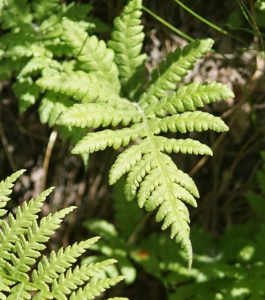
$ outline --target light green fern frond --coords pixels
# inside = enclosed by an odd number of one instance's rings
[[[67,19],[63,20],[64,35],[63,36],[67,44],[71,46],[74,55],[82,64],[82,68],[87,71],[95,73],[99,77],[109,82],[115,92],[119,92],[120,86],[118,78],[118,73],[117,66],[113,63],[114,58],[114,54],[112,50],[107,48],[105,42],[101,40],[99,41],[96,36],[89,36],[78,24]]]
[[[39,213],[43,202],[46,198],[51,192],[53,188],[50,188],[42,193],[35,199],[30,200],[28,204],[25,202],[23,203],[22,208],[18,207],[15,218],[11,213],[8,216],[9,224],[2,220],[1,224],[3,228],[0,231],[1,246],[0,249],[0,256],[9,251],[14,249],[14,245],[17,240],[17,236],[21,234],[25,234],[26,230],[30,227],[37,218],[37,213]]]
[[[114,184],[123,174],[128,173],[125,188],[125,194],[128,201],[137,198],[139,206],[151,211],[158,208],[156,220],[163,221],[162,230],[171,227],[171,237],[176,239],[181,245],[187,254],[190,266],[192,258],[192,249],[189,237],[189,216],[188,211],[183,201],[196,207],[195,197],[199,196],[198,190],[188,175],[180,171],[169,157],[165,153],[180,152],[186,154],[212,155],[211,149],[197,141],[191,139],[181,140],[169,139],[158,135],[162,132],[187,132],[212,130],[220,133],[229,129],[220,118],[204,112],[196,111],[196,108],[219,99],[232,97],[233,93],[226,87],[219,83],[201,84],[197,83],[182,86],[175,92],[169,95],[167,91],[175,89],[177,83],[187,72],[200,57],[213,45],[211,40],[195,41],[183,50],[178,50],[168,58],[165,64],[160,65],[159,70],[160,74],[156,73],[146,93],[141,96],[139,103],[133,103],[133,109],[115,108],[111,107],[111,101],[103,105],[94,103],[78,104],[64,112],[57,123],[62,124],[83,127],[116,126],[120,124],[130,127],[116,130],[107,129],[102,131],[90,133],[79,142],[72,151],[76,154],[89,153],[111,147],[116,148],[127,146],[133,140],[137,144],[130,147],[120,154],[110,171],[109,183]]]
[[[54,214],[53,215],[49,215],[41,220],[39,227],[36,221],[34,221],[28,225],[28,229],[25,234],[19,235],[12,248],[10,249],[5,246],[5,243],[2,247],[6,250],[2,253],[0,253],[2,257],[7,256],[5,257],[11,261],[11,265],[3,265],[4,269],[8,269],[8,274],[17,274],[15,275],[29,281],[29,277],[25,274],[30,271],[30,267],[35,263],[37,258],[41,255],[40,251],[46,248],[42,243],[47,242],[50,237],[59,226],[61,222],[65,215],[72,211],[75,207],[70,207]],[[11,251],[16,253],[16,255],[12,254],[10,255]],[[15,229],[10,228],[11,232]],[[4,233],[6,237],[6,232],[4,232]],[[27,239],[24,237],[27,236]]]
[[[144,83],[144,70],[145,72],[144,63],[146,58],[146,54],[140,54],[144,37],[143,29],[140,18],[142,14],[141,10],[142,4],[141,0],[129,2],[127,6],[125,6],[121,16],[115,19],[114,24],[114,28],[112,34],[111,39],[108,43],[109,47],[115,51],[115,61],[119,69],[119,75],[124,94],[132,100],[135,100],[138,95],[139,97],[139,92]]]
[[[14,217],[10,212],[7,219],[1,219],[0,240],[0,299],[18,299],[22,300],[31,299],[35,300],[56,299],[60,300],[65,299],[82,299],[86,300],[94,299],[104,291],[124,278],[123,276],[118,276],[101,280],[90,280],[109,266],[116,262],[113,258],[101,262],[86,264],[72,268],[72,266],[83,253],[93,244],[98,241],[98,237],[92,238],[75,244],[64,249],[60,249],[57,254],[52,250],[49,259],[44,255],[38,264],[36,260],[41,256],[41,251],[45,249],[45,244],[54,232],[59,226],[65,216],[75,208],[69,207],[44,217],[37,223],[38,213],[43,202],[53,189],[50,188],[34,199],[30,200],[28,204],[24,201],[22,208],[18,208]],[[1,207],[5,205],[13,183],[23,171],[18,171],[0,183]],[[6,213],[1,210],[2,217]]]
[[[115,285],[116,284],[124,278],[123,276],[119,276],[115,278],[109,278],[101,280],[95,281],[97,282],[92,282],[88,284],[83,288],[81,290],[81,288],[76,292],[73,293],[70,299],[70,300],[89,299],[95,299],[95,297],[100,295],[103,292],[110,287]]]
[[[64,111],[58,120],[56,124],[84,128],[89,127],[96,128],[114,126],[113,131],[109,128],[88,133],[74,148],[72,152],[76,154],[92,153],[110,147],[116,149],[129,146],[119,154],[110,171],[109,183],[113,184],[122,176],[128,173],[125,188],[125,193],[127,200],[137,199],[139,205],[149,211],[157,209],[156,221],[163,221],[162,230],[171,227],[171,237],[181,244],[187,255],[190,267],[192,259],[192,249],[189,237],[189,215],[185,202],[197,207],[195,197],[200,195],[192,179],[186,174],[179,170],[168,154],[174,153],[212,155],[212,151],[209,147],[191,139],[170,139],[164,136],[158,136],[162,133],[173,132],[187,133],[187,132],[212,130],[216,132],[223,132],[229,129],[220,118],[197,110],[205,104],[219,100],[233,97],[233,92],[223,85],[215,82],[202,84],[197,82],[176,87],[193,67],[196,61],[209,51],[213,43],[211,39],[198,40],[189,44],[183,50],[179,48],[173,53],[168,54],[166,60],[160,63],[158,68],[152,72],[152,80],[147,85],[146,91],[137,99],[142,80],[133,77],[142,72],[142,65],[144,58],[140,53],[143,39],[142,28],[139,22],[141,14],[141,0],[130,0],[123,13],[115,22],[115,26],[109,46],[115,51],[115,60],[111,50],[107,49],[105,43],[89,36],[79,25],[64,19],[65,40],[73,48],[73,53],[85,65],[81,68],[89,73],[74,71],[40,79],[37,83],[47,89],[62,93],[84,102],[75,105]],[[122,87],[121,93],[130,97],[126,100],[119,95],[119,90],[114,82],[117,78],[118,69]],[[98,82],[93,86],[92,78]]]
[[[39,293],[43,296],[43,290],[49,291],[49,284],[53,283],[51,290],[56,296],[64,286],[62,282],[68,279],[63,276],[67,275],[66,271],[72,264],[76,262],[76,259],[88,249],[90,245],[96,242],[99,238],[96,237],[91,239],[77,243],[76,242],[73,246],[69,246],[65,249],[60,249],[57,254],[53,250],[51,253],[49,262],[45,256],[40,262],[37,267],[37,270],[34,270],[32,274],[32,282],[37,286],[43,286]],[[79,283],[75,283],[78,285],[71,289],[75,289],[84,283],[84,279],[82,283],[80,281],[86,273],[87,269],[83,268],[80,272],[81,277],[76,278],[76,282],[79,279]],[[72,272],[68,270],[68,278],[71,278],[73,280],[76,274],[76,270]],[[66,289],[68,284],[65,284]],[[56,297],[59,298],[59,295]]]

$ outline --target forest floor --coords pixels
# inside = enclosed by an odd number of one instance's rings
[[[217,237],[222,234],[223,229],[250,219],[255,216],[250,210],[244,195],[253,188],[252,184],[256,171],[261,165],[260,151],[265,148],[265,108],[264,59],[257,55],[259,40],[253,33],[225,28],[232,34],[246,43],[243,44],[231,37],[221,33],[205,24],[181,8],[173,1],[145,1],[145,6],[176,27],[195,39],[209,37],[215,41],[214,50],[196,64],[195,69],[191,71],[185,81],[217,81],[228,85],[235,92],[235,98],[209,105],[203,109],[222,118],[230,128],[229,133],[200,133],[194,137],[213,148],[214,157],[188,157],[179,155],[173,158],[178,161],[179,168],[191,175],[196,183],[200,192],[198,208],[190,210],[192,223],[205,229]],[[55,235],[49,245],[50,250],[71,244],[75,241],[90,237],[82,225],[84,221],[93,218],[112,220],[111,190],[108,184],[108,171],[116,156],[116,152],[110,149],[90,155],[88,170],[84,170],[82,159],[71,154],[68,141],[63,140],[59,134],[53,142],[57,130],[41,124],[38,115],[38,105],[35,105],[19,116],[17,100],[11,90],[12,82],[8,81],[1,84],[2,93],[0,125],[1,144],[0,149],[0,180],[4,179],[13,172],[23,168],[27,170],[15,186],[13,202],[9,204],[10,208],[27,199],[37,196],[42,190],[51,186],[57,187],[44,206],[43,214],[56,211],[64,207],[74,205],[78,207]],[[187,40],[182,38],[144,12],[143,19],[146,37],[144,50],[148,53],[147,68],[149,70],[160,62],[167,53],[187,44]],[[200,0],[195,1],[182,1],[188,6],[206,19],[223,28],[233,16],[241,14],[237,1],[209,1],[209,5]],[[127,296],[132,300],[140,299],[165,300],[164,288],[158,280],[141,272],[136,282],[128,288],[124,284],[119,286],[122,295]],[[107,1],[90,1],[95,7],[95,13],[104,18],[110,23],[119,9],[119,0],[112,8],[106,6]],[[243,17],[242,28],[248,25]],[[49,161],[49,165],[45,166],[45,159]],[[47,149],[51,150],[50,157]]]

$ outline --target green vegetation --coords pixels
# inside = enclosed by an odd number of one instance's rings
[[[45,191],[35,199],[30,200],[28,204],[24,202],[21,208],[19,206],[14,217],[12,213],[7,214],[8,222],[4,218],[8,211],[4,209],[11,198],[7,197],[10,194],[13,183],[23,172],[23,170],[13,174],[4,181],[0,181],[0,187],[1,207],[0,214],[2,218],[1,223],[0,237],[1,241],[0,252],[0,274],[1,278],[0,285],[0,295],[1,299],[67,299],[67,295],[71,299],[93,299],[106,289],[122,280],[122,276],[100,280],[91,280],[91,278],[116,261],[112,259],[106,260],[99,263],[84,264],[72,268],[73,265],[82,254],[93,244],[98,241],[98,237],[85,240],[63,249],[59,249],[57,255],[53,250],[49,255],[49,262],[44,255],[36,265],[37,260],[41,255],[41,251],[46,248],[44,244],[48,241],[50,237],[59,226],[63,218],[75,208],[69,207],[48,216],[41,218],[40,222],[37,222],[38,216],[44,201],[51,192],[52,188]],[[126,298],[118,298],[121,300]]]
[[[148,211],[152,211],[159,207],[156,216],[156,222],[163,221],[162,230],[171,227],[171,237],[180,243],[186,254],[190,268],[192,260],[192,248],[189,237],[189,213],[183,201],[197,207],[194,197],[199,197],[198,190],[189,176],[178,169],[166,153],[201,154],[212,155],[212,151],[205,145],[191,139],[169,139],[158,134],[169,131],[185,133],[189,131],[205,131],[210,129],[220,133],[229,129],[220,118],[195,110],[205,104],[221,99],[227,99],[233,97],[233,93],[224,85],[214,82],[201,84],[197,82],[182,86],[176,91],[176,85],[193,67],[195,62],[211,49],[213,41],[209,39],[193,42],[183,49],[177,48],[175,52],[167,55],[166,60],[161,62],[158,68],[152,71],[152,78],[145,91],[142,92],[145,55],[140,54],[143,38],[142,28],[140,24],[141,10],[141,0],[130,1],[125,7],[121,16],[115,20],[111,39],[108,44],[111,49],[107,48],[104,42],[99,40],[94,36],[89,37],[84,30],[75,23],[66,19],[63,20],[67,45],[71,48],[73,54],[87,72],[82,71],[62,72],[52,76],[45,76],[37,80],[38,85],[54,92],[59,92],[83,102],[65,110],[58,120],[56,124],[84,128],[93,128],[113,126],[114,130],[110,129],[89,133],[75,146],[72,153],[83,155],[110,147],[116,149],[127,146],[133,141],[134,145],[126,149],[117,159],[111,168],[108,183],[113,184],[126,173],[128,174],[124,190],[127,201],[131,201],[136,197],[139,207],[144,207]],[[116,130],[119,124],[130,127]]]
[[[265,161],[263,132],[262,91],[259,84],[264,78],[264,26],[265,0],[252,1],[248,6],[240,0],[224,21],[223,27],[189,5],[187,1],[172,0],[171,5],[178,8],[181,16],[194,18],[219,37],[223,36],[236,46],[233,53],[219,53],[213,48],[214,36],[198,38],[162,18],[153,6],[138,0],[116,2],[111,0],[105,1],[106,11],[93,1],[98,17],[94,16],[93,6],[84,1],[42,0],[0,0],[0,79],[1,83],[0,134],[3,147],[0,151],[0,160],[6,156],[14,173],[0,183],[0,299],[128,299],[112,297],[115,293],[129,295],[128,289],[139,283],[141,275],[157,280],[166,293],[169,300],[208,299],[245,299],[259,300],[265,297],[264,223],[265,211]],[[38,113],[37,126],[52,135],[36,137],[49,143],[41,165],[32,166],[29,183],[25,183],[24,166],[17,168],[12,157],[13,153],[5,134],[5,121],[10,113],[7,108],[13,96],[18,100],[16,107],[19,115],[11,121],[29,136],[29,145],[35,145],[30,133],[17,119]],[[63,189],[70,189],[72,201],[60,198],[62,208],[48,198],[53,188],[46,189],[46,183],[53,175],[48,169],[54,145],[59,158],[65,155],[65,149],[82,157],[85,168],[75,166],[78,159],[71,155],[71,161],[60,175]],[[104,188],[105,201],[91,200],[88,205],[100,207],[89,217],[85,193],[93,174],[97,174],[94,182],[107,182]],[[43,173],[42,186],[28,204],[20,194],[33,188],[33,169],[39,167]],[[166,27],[189,42],[169,47]],[[72,215],[62,227],[70,243],[54,239],[54,232],[71,211]],[[155,18],[165,30],[161,36],[157,30],[145,31],[143,23],[150,27],[149,18]],[[70,138],[59,150],[55,144],[57,136],[59,140]],[[233,67],[238,68],[224,79],[225,70]],[[8,197],[17,180],[13,201]],[[214,157],[210,164],[206,164],[206,155]],[[5,170],[0,166],[1,176],[9,176]],[[97,197],[98,183],[91,188]],[[204,72],[199,81],[194,74]],[[22,145],[18,136],[16,149]],[[164,42],[157,39],[165,34]],[[117,285],[113,292],[107,288]],[[201,174],[192,179],[199,169]],[[164,52],[162,42],[169,51]],[[195,157],[203,154],[201,161]],[[244,164],[248,166],[244,169],[238,169]],[[96,159],[105,155],[105,160]]]

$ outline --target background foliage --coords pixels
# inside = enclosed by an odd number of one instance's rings
[[[174,155],[173,159],[194,178],[201,195],[197,208],[190,211],[192,225],[191,236],[195,255],[193,269],[188,273],[181,249],[160,233],[160,226],[154,223],[151,215],[143,216],[137,208],[123,201],[122,181],[110,190],[107,180],[107,173],[117,154],[109,148],[102,153],[90,155],[88,172],[84,172],[82,160],[70,155],[69,144],[59,134],[53,144],[51,137],[55,129],[39,123],[39,112],[42,106],[40,101],[50,102],[51,113],[55,105],[63,109],[62,100],[49,101],[51,94],[38,98],[43,92],[33,83],[44,72],[57,72],[62,67],[68,70],[79,70],[80,66],[75,64],[60,51],[63,41],[57,38],[63,16],[68,15],[87,29],[94,29],[99,37],[108,41],[113,19],[120,13],[125,1],[89,1],[92,10],[84,9],[88,3],[59,1],[59,5],[52,6],[57,1],[38,1],[41,6],[33,5],[36,1],[20,1],[23,19],[11,18],[12,23],[1,23],[1,106],[0,133],[3,146],[0,150],[0,175],[2,180],[14,171],[24,168],[28,170],[15,185],[13,202],[18,205],[25,198],[36,197],[45,186],[56,186],[55,196],[42,206],[45,213],[54,212],[64,207],[74,205],[78,207],[49,243],[49,247],[57,249],[95,234],[103,236],[96,245],[93,260],[98,260],[101,255],[118,259],[120,263],[107,271],[107,275],[120,272],[126,276],[126,282],[120,284],[115,291],[108,292],[105,296],[122,295],[134,299],[264,299],[264,292],[264,240],[264,177],[263,156],[259,154],[264,148],[264,25],[264,1],[212,1],[206,6],[199,1],[168,1],[163,4],[157,1],[144,1],[144,6],[163,20],[158,20],[146,12],[143,16],[146,36],[143,49],[147,54],[146,66],[150,70],[157,65],[166,53],[186,44],[188,39],[210,37],[215,41],[214,52],[210,54],[189,73],[186,81],[218,81],[229,85],[235,93],[235,99],[206,106],[205,111],[221,116],[231,128],[228,134],[224,133],[219,137],[212,133],[205,133],[200,138],[194,133],[175,136],[198,138],[213,148],[214,156],[210,159]],[[50,117],[41,117],[42,122],[53,127],[56,116]],[[20,40],[15,38],[19,26],[29,35]],[[74,16],[69,13],[74,5],[80,8],[81,13]],[[124,218],[122,211],[131,210],[130,218]],[[49,5],[49,13],[39,8]],[[196,17],[181,4],[197,13]],[[48,166],[44,163],[48,156],[50,161]],[[98,24],[93,17],[104,22]],[[46,173],[47,183],[42,181]],[[18,115],[19,107],[24,113]],[[45,29],[37,33],[36,28]],[[35,62],[44,59],[40,65]],[[27,26],[27,21],[35,26]],[[51,26],[55,19],[56,27]],[[30,44],[22,45],[29,40]],[[0,6],[6,2],[1,0]],[[29,66],[32,61],[34,68]]]

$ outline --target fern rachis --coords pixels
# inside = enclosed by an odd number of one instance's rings
[[[109,60],[107,67],[111,70],[119,70],[119,74],[112,71],[112,80],[105,74],[100,66],[95,69],[85,51],[80,60],[84,64],[87,74],[79,73],[82,78],[92,76],[104,82],[103,89],[97,89],[92,85],[86,87],[86,94],[79,93],[84,88],[77,81],[74,87],[71,83],[71,74],[66,75],[62,73],[55,76],[41,78],[37,83],[43,87],[54,91],[58,90],[72,97],[78,96],[84,103],[77,104],[64,111],[56,124],[96,128],[100,127],[119,126],[116,130],[107,129],[89,133],[75,146],[72,153],[79,154],[89,153],[111,147],[117,149],[121,147],[127,147],[119,156],[111,168],[109,179],[110,184],[114,184],[121,176],[128,173],[125,188],[125,193],[127,200],[137,199],[139,206],[151,211],[157,208],[156,221],[163,221],[162,230],[171,227],[171,237],[181,244],[187,255],[190,267],[192,259],[192,249],[189,237],[189,213],[184,201],[196,207],[195,197],[200,196],[192,179],[186,174],[179,170],[175,164],[167,154],[174,153],[213,155],[209,147],[191,139],[170,139],[158,135],[169,131],[183,133],[187,132],[213,130],[220,133],[229,129],[220,118],[204,112],[195,111],[205,104],[221,99],[227,99],[234,96],[228,87],[216,82],[202,84],[197,82],[177,87],[189,70],[194,67],[194,63],[210,50],[214,41],[210,39],[197,40],[188,45],[183,49],[177,48],[175,52],[167,55],[166,60],[160,63],[158,68],[153,70],[151,80],[147,85],[146,90],[142,91],[143,79],[139,80],[139,73],[143,77],[145,56],[140,55],[143,39],[143,35],[139,33],[139,22],[141,14],[141,0],[131,0],[126,7],[122,15],[115,21],[112,37],[108,44],[114,52],[115,56],[110,56],[108,51],[104,48],[105,57]],[[101,51],[102,47],[96,39],[87,36],[83,49],[89,49],[94,42],[93,52]],[[67,32],[67,40],[75,40],[76,25],[68,23]],[[74,49],[74,53],[78,53],[75,42],[70,42]],[[64,82],[57,79],[64,76],[70,79]],[[120,78],[121,89],[116,85],[112,86]],[[133,35],[133,44],[129,42]],[[135,143],[129,146],[131,142]]]

